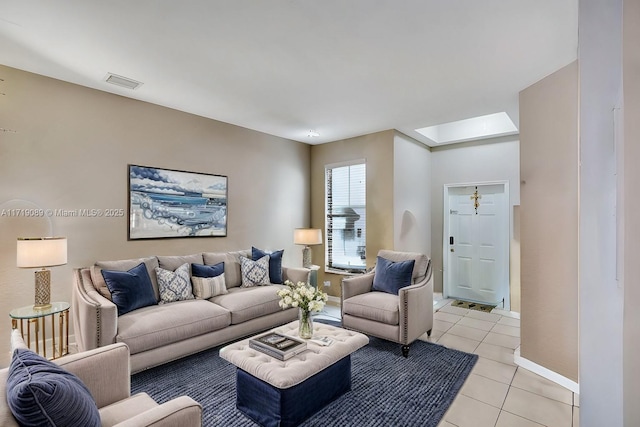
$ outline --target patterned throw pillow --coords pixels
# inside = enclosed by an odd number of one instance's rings
[[[193,290],[196,299],[207,299],[218,295],[227,294],[228,290],[226,288],[224,273],[219,275],[214,277],[202,277],[192,276]]]
[[[242,282],[241,287],[243,288],[270,284],[269,277],[269,256],[267,255],[255,261],[245,257],[240,256]]]
[[[155,268],[158,279],[159,290],[161,299],[160,304],[173,302],[177,301],[194,299],[191,288],[190,273],[190,265],[187,262],[176,269],[175,272],[158,267]]]

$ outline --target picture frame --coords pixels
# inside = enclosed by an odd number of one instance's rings
[[[227,192],[228,176],[128,164],[128,193],[129,197],[128,208],[129,225],[128,230],[128,240],[199,237],[227,237]]]

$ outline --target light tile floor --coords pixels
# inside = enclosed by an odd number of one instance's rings
[[[541,427],[579,427],[579,397],[565,388],[514,364],[514,351],[520,344],[520,320],[510,312],[496,309],[489,313],[453,307],[450,300],[437,300],[434,306],[434,328],[430,337],[424,335],[421,339],[470,353],[479,354],[479,359],[458,395],[438,427]],[[320,317],[340,319],[339,307],[326,306]]]

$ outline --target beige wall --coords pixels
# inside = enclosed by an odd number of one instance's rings
[[[521,266],[521,356],[577,382],[578,378],[578,143],[577,132],[578,94],[577,63],[575,62],[520,92],[520,171],[522,180],[520,218]]]
[[[293,228],[308,225],[310,200],[310,146],[223,123],[1,66],[0,78],[4,79],[0,101],[0,126],[17,132],[0,132],[0,209],[39,207],[45,209],[127,209],[127,163],[224,175],[228,175],[228,237],[127,241],[127,217],[76,218],[54,217],[50,218],[0,217],[0,314],[6,327],[0,328],[0,366],[8,362],[9,310],[33,303],[33,270],[15,267],[16,237],[49,234],[63,235],[68,237],[68,265],[52,268],[52,299],[70,301],[72,268],[89,265],[99,259],[118,259],[156,254],[187,254],[197,252],[248,248],[252,245],[266,249],[285,249],[284,261],[286,265],[299,266],[302,262],[300,248],[292,244]]]
[[[508,181],[511,211],[514,205],[518,205],[520,200],[519,185],[520,174],[519,165],[519,142],[516,136],[497,138],[484,141],[449,145],[435,148],[431,152],[432,166],[431,191],[432,219],[431,226],[431,247],[434,265],[434,287],[437,292],[442,292],[443,287],[443,204],[444,184],[451,184],[496,181]],[[520,277],[511,279],[510,287],[517,292],[512,292],[512,298],[517,295]],[[511,220],[511,248],[514,248],[513,238],[517,235],[512,227],[515,221]],[[511,264],[519,262],[519,258],[511,253]],[[510,309],[517,311],[520,303],[516,300]]]
[[[390,130],[311,147],[311,227],[323,229],[324,240],[325,220],[325,210],[324,171],[325,165],[357,159],[365,159],[367,166],[367,194],[367,240],[366,244],[367,266],[374,266],[378,249],[393,247],[394,240],[393,233],[393,143],[394,131]],[[340,296],[340,284],[343,276],[324,272],[324,267],[321,267],[318,276],[318,282],[322,287],[323,281],[331,281],[331,288],[324,288],[331,296]],[[312,260],[315,265],[325,266],[324,244],[312,247]]]

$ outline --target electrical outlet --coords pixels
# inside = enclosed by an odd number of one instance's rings
[[[324,281],[324,285],[325,287],[329,287],[331,286],[331,282],[329,281]]]

